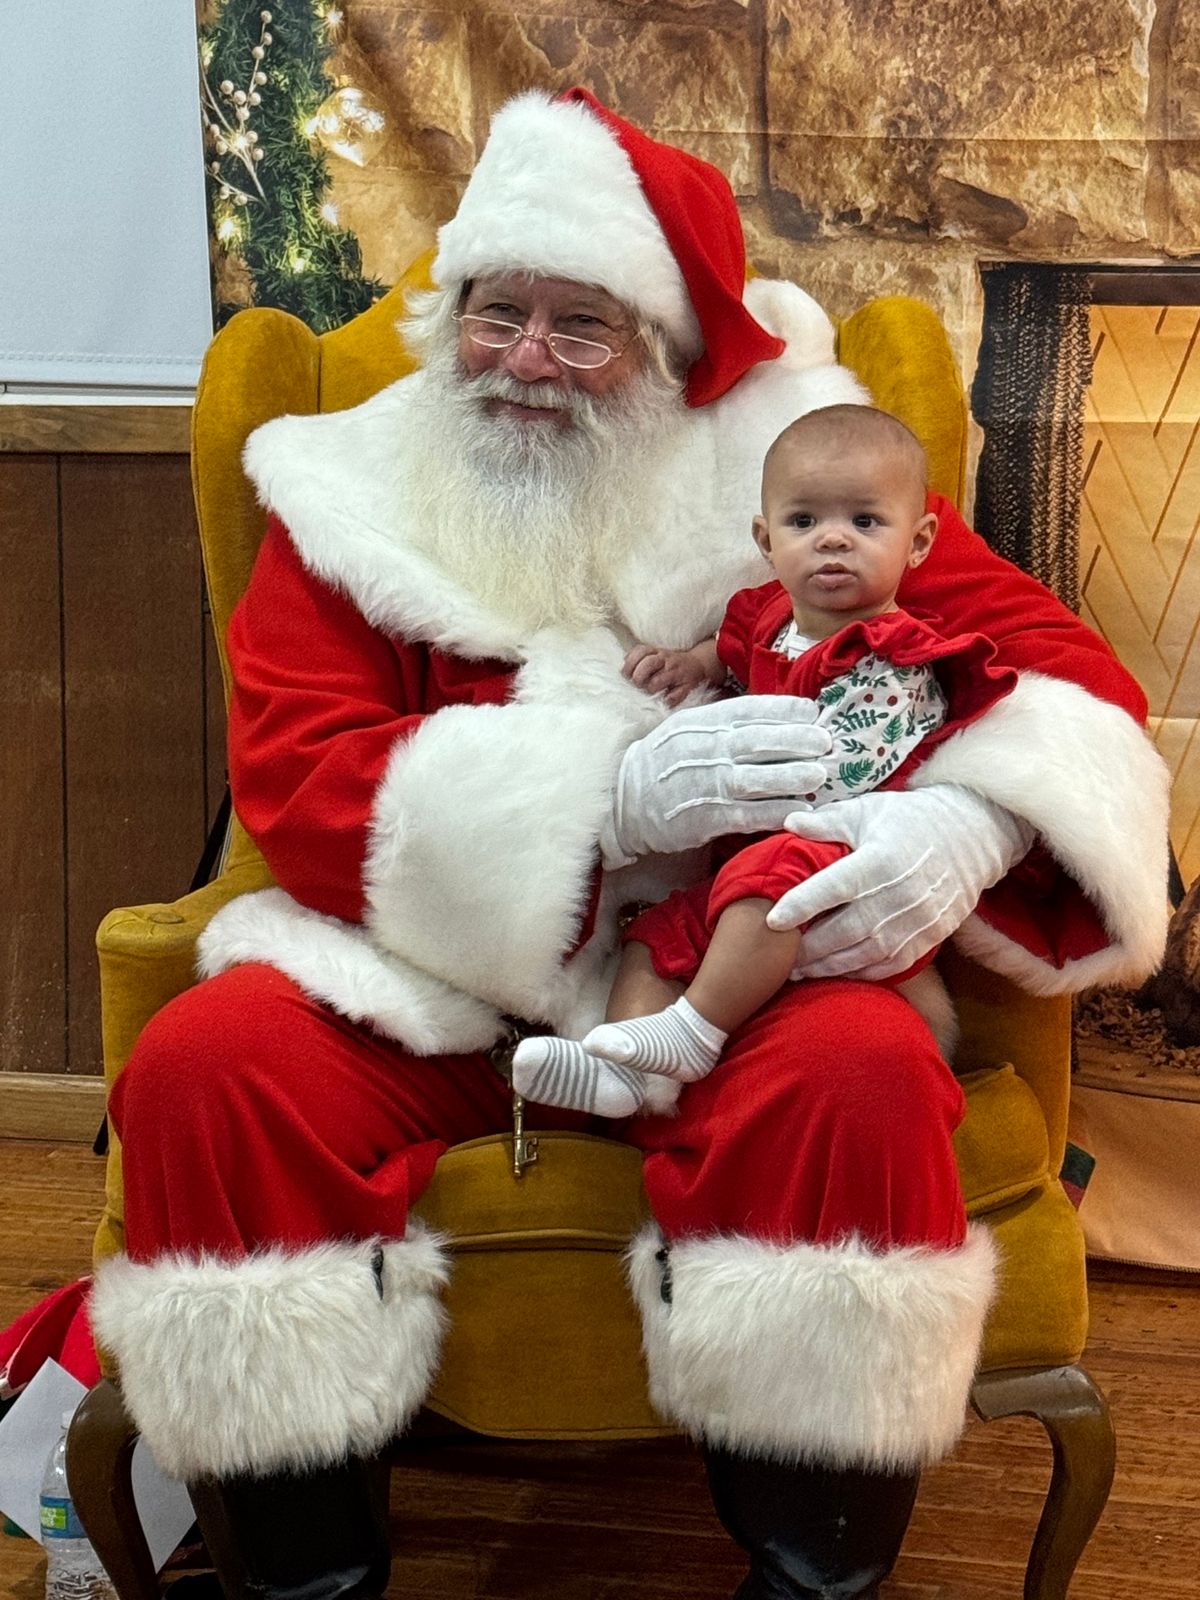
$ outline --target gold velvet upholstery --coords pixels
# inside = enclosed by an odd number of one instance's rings
[[[641,1437],[672,1431],[648,1406],[637,1315],[623,1278],[623,1249],[646,1214],[637,1152],[609,1141],[555,1132],[540,1134],[536,1162],[513,1179],[513,1138],[502,1134],[455,1147],[443,1157],[417,1211],[451,1238],[456,1267],[446,1296],[452,1324],[430,1407],[471,1429],[499,1436],[553,1438]],[[995,1230],[1002,1273],[972,1400],[982,1415],[1038,1415],[1055,1442],[1055,1473],[1028,1567],[1026,1600],[1059,1600],[1107,1495],[1113,1444],[1104,1401],[1078,1366],[1088,1326],[1083,1244],[1076,1216],[1057,1179],[1064,1151],[1069,1067],[1069,1001],[1035,999],[949,951],[940,960],[959,1007],[963,1036],[957,1062],[970,1107],[955,1144],[970,1212]],[[236,316],[214,341],[203,369],[193,420],[193,476],[212,610],[228,687],[224,635],[232,608],[247,582],[266,518],[240,468],[241,447],[254,426],[283,412],[311,413],[353,406],[412,367],[391,327],[401,314],[404,288],[426,282],[427,259],[378,305],[337,331],[319,338],[287,314],[262,308]],[[235,819],[226,864],[217,881],[173,903],[113,911],[99,929],[104,1055],[109,1084],[120,1071],[141,1028],[166,1001],[192,983],[196,939],[212,914],[234,896],[270,883],[266,865]],[[893,296],[868,303],[840,327],[839,353],[884,405],[904,418],[927,445],[933,486],[957,501],[963,486],[966,420],[962,386],[944,333],[931,309],[914,300]],[[88,1500],[109,1561],[120,1565],[122,1597],[157,1593],[145,1556],[130,1545],[118,1505],[133,1430],[114,1389],[103,1384],[80,1414],[78,1456],[92,1465]],[[120,1148],[114,1136],[109,1160],[106,1210],[96,1237],[96,1260],[123,1248]]]

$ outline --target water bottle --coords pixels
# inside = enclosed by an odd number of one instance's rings
[[[107,1574],[81,1526],[70,1497],[66,1472],[66,1434],[73,1415],[68,1411],[63,1414],[62,1431],[47,1463],[40,1494],[40,1528],[47,1557],[46,1600],[115,1600],[115,1592]]]

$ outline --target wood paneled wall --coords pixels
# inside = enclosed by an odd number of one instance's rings
[[[89,1074],[101,1071],[95,928],[112,906],[175,898],[188,886],[224,786],[224,714],[216,652],[210,636],[186,454],[0,453],[0,987],[0,1072]]]

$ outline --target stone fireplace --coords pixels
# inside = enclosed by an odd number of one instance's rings
[[[968,382],[980,340],[980,260],[1164,263],[1200,253],[1200,0],[903,0],[884,8],[855,0],[561,0],[478,0],[430,5],[386,0],[313,0],[314,9],[338,19],[328,68],[338,82],[367,91],[387,113],[387,135],[365,164],[329,157],[336,214],[359,238],[366,273],[392,284],[453,212],[496,105],[520,89],[585,83],[624,116],[722,166],[739,196],[752,259],[761,270],[801,281],[837,317],[879,293],[909,292],[931,303],[946,322]],[[236,259],[223,260],[228,290],[239,292]],[[219,9],[220,0],[202,0],[203,15]]]
[[[1093,382],[1086,401],[1084,480],[1080,527],[1080,586],[1083,616],[1102,633],[1138,678],[1149,698],[1151,732],[1172,771],[1172,840],[1184,883],[1200,877],[1200,339],[1200,272],[1098,276],[1092,309]]]

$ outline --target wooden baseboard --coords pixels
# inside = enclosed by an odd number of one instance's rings
[[[92,1143],[104,1114],[105,1104],[105,1085],[100,1077],[0,1072],[0,1139],[38,1140],[59,1143]]]
[[[88,453],[187,454],[190,447],[191,406],[79,405],[31,404],[0,405],[0,453]]]

